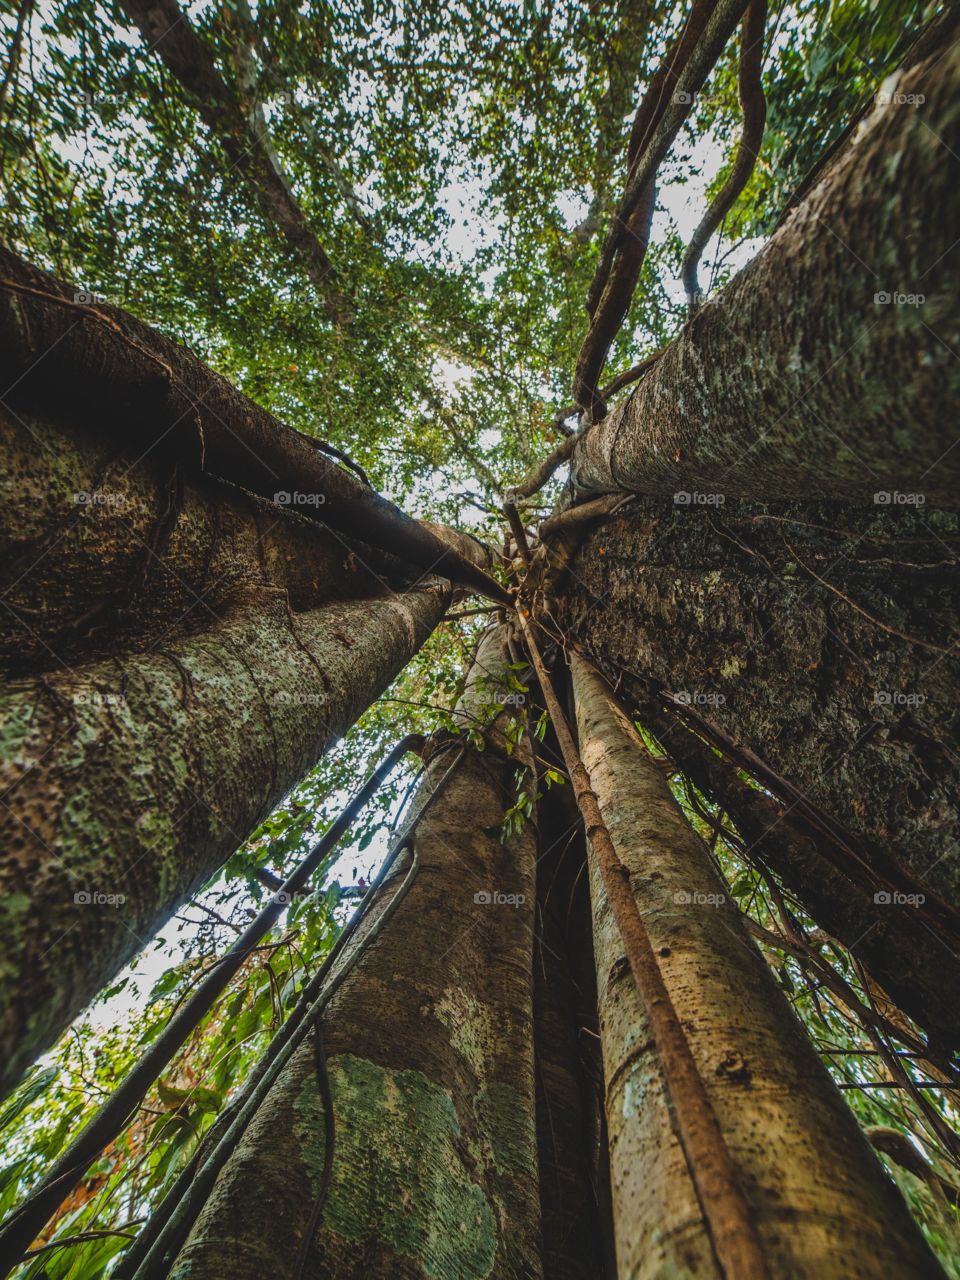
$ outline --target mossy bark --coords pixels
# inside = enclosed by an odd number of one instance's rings
[[[568,638],[582,644],[610,681],[636,706],[656,691],[669,693],[762,759],[836,823],[857,836],[867,859],[893,860],[955,907],[960,901],[960,820],[954,800],[960,787],[958,659],[945,651],[960,634],[956,592],[957,522],[954,515],[816,505],[761,507],[731,502],[712,511],[683,509],[657,499],[641,499],[587,535],[550,607]]]
[[[413,836],[421,866],[404,900],[324,1013],[322,1041],[335,1118],[332,1176],[304,1276],[324,1280],[361,1275],[372,1280],[504,1278],[538,1280],[541,1275],[532,1024],[535,837],[530,826],[501,844],[497,828],[513,799],[513,765],[491,752],[466,751]],[[318,1191],[325,1153],[325,1119],[314,1045],[308,1040],[291,1059],[222,1172],[170,1274],[177,1279],[290,1280]],[[343,957],[367,938],[410,866],[405,856]],[[453,746],[433,757],[413,805],[422,806],[456,759]],[[515,901],[477,901],[477,895],[511,895]]]
[[[449,589],[440,584],[376,599],[335,602],[294,614],[282,589],[261,585],[232,593],[231,605],[197,634],[155,642],[141,652],[8,681],[2,689],[0,899],[5,947],[0,973],[3,1079],[9,1083],[230,854],[407,663],[442,616],[449,600]]]
[[[330,600],[382,594],[384,581],[398,589],[420,576],[390,557],[305,519],[296,504],[273,504],[208,477],[194,476],[155,450],[144,452],[142,445],[119,448],[115,433],[97,429],[68,411],[55,417],[21,408],[16,414],[0,405],[0,590],[5,607],[0,612],[0,663],[8,673],[53,670],[198,633],[211,624],[237,595],[254,588],[284,591],[295,613]]]
[[[943,1274],[894,1185],[888,1178],[746,933],[705,845],[686,822],[663,777],[602,679],[576,654],[572,660],[580,750],[616,850],[627,871],[666,984],[742,1182],[772,1275],[823,1280],[882,1280]],[[658,1056],[592,852],[591,879],[618,1267],[621,1280],[655,1277],[708,1277],[720,1275],[684,1155],[673,1129]]]
[[[960,283],[960,252],[955,233],[960,214],[960,52],[954,43],[882,87],[884,93],[822,177],[750,264],[698,311],[633,394],[577,442],[572,468],[579,497],[621,489],[665,496],[682,490],[762,499],[801,496],[867,499],[879,490],[920,492],[930,501],[956,504],[960,490],[960,451],[954,447],[960,383],[960,323],[955,301]]]

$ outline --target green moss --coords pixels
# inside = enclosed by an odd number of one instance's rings
[[[326,1228],[357,1244],[369,1238],[372,1230],[387,1249],[416,1261],[425,1276],[446,1280],[453,1275],[468,1280],[490,1275],[497,1250],[497,1222],[481,1188],[472,1182],[464,1165],[460,1126],[449,1094],[417,1070],[392,1071],[350,1054],[330,1059],[328,1069],[337,1125],[333,1179],[322,1219]],[[294,1126],[304,1164],[315,1183],[319,1183],[324,1161],[323,1109],[315,1081],[311,1078],[296,1101]]]

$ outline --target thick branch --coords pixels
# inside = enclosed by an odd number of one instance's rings
[[[695,99],[746,7],[747,0],[701,0],[694,7],[683,33],[655,79],[637,114],[628,154],[629,169],[625,193],[608,233],[586,304],[592,320],[578,359],[574,380],[574,400],[595,417],[606,411],[595,391],[609,348],[627,314],[643,261],[654,204],[656,173],[690,111]]]
[[[255,103],[252,107],[221,78],[212,55],[175,0],[121,0],[122,8],[141,31],[150,51],[155,50],[186,92],[189,101],[221,145],[232,166],[245,177],[266,220],[276,227],[320,294],[331,320],[339,326],[350,322],[353,306],[340,290],[337,273],[302,210],[276,155],[261,107]]]
[[[9,389],[6,399],[10,406],[82,407],[83,414],[142,456],[158,447],[177,460],[187,473],[214,475],[382,549],[411,564],[488,595],[499,603],[510,603],[506,592],[479,566],[489,563],[473,540],[448,532],[442,539],[326,458],[313,441],[279,422],[186,351],[118,308],[76,301],[71,287],[33,268],[9,252],[0,249],[0,373]]]

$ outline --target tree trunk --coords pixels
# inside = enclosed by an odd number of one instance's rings
[[[874,514],[828,506],[760,508],[732,502],[712,511],[680,509],[656,500],[642,500],[587,535],[551,605],[557,623],[571,640],[580,642],[633,706],[642,706],[652,691],[663,690],[765,761],[858,843],[864,857],[879,869],[893,861],[954,907],[960,902],[960,822],[954,801],[960,785],[960,756],[956,753],[957,660],[944,652],[960,634],[954,586],[958,522],[954,515]]]
[[[640,912],[723,1134],[741,1176],[772,1276],[845,1280],[855,1271],[863,1279],[943,1274],[893,1184],[889,1181],[745,931],[705,845],[687,824],[664,779],[602,679],[585,660],[574,653],[572,663],[581,754],[620,860],[627,868]],[[591,880],[619,1275],[626,1280],[665,1275],[703,1278],[720,1275],[681,1146],[673,1131],[657,1054],[592,853]]]
[[[0,453],[4,474],[4,499],[0,506],[0,588],[5,606],[0,612],[0,662],[6,672],[16,674],[52,670],[147,648],[202,631],[230,608],[238,592],[269,589],[288,599],[291,611],[298,614],[329,601],[382,595],[385,583],[399,591],[420,575],[394,558],[307,519],[293,505],[277,506],[206,476],[195,476],[152,450],[143,457],[119,448],[112,432],[93,429],[70,412],[55,419],[22,409],[16,414],[0,407]]]
[[[511,780],[517,763],[470,749],[456,762],[458,747],[450,744],[431,760],[413,806],[418,810],[438,786],[443,789],[413,834],[420,867],[405,899],[323,1014],[322,1050],[335,1116],[332,1174],[303,1274],[316,1280],[451,1277],[541,1277],[532,1039],[535,834],[529,825],[502,845],[496,832],[513,798]],[[325,1155],[325,1119],[314,1046],[308,1039],[289,1062],[224,1168],[171,1272],[171,1277],[293,1280],[297,1255],[320,1187]],[[410,867],[406,859],[391,876],[341,963],[375,931],[380,914]],[[495,671],[497,633],[489,633],[477,662]]]
[[[960,322],[955,302],[960,284],[960,251],[954,231],[960,217],[960,50],[954,43],[883,87],[887,102],[876,106],[823,176],[751,263],[693,317],[633,394],[579,441],[572,458],[578,496],[622,489],[652,494],[767,498],[805,496],[869,501],[877,491],[925,496],[928,502],[955,504],[960,492],[960,450],[956,449],[956,406],[960,397]]]
[[[960,1047],[960,940],[955,930],[938,931],[936,922],[922,918],[914,909],[898,905],[889,888],[866,868],[839,868],[837,852],[822,833],[815,836],[799,819],[800,813],[743,781],[735,764],[718,756],[708,744],[662,708],[649,705],[642,710],[644,725],[653,730],[684,774],[729,814],[747,845],[749,857],[770,871],[821,927],[853,952],[889,997],[930,1036],[935,1045],[950,1052]]]
[[[9,1084],[222,863],[402,669],[436,625],[450,601],[449,589],[441,583],[365,601],[335,602],[294,615],[282,591],[262,585],[238,592],[216,620],[199,633],[151,645],[139,653],[11,681],[2,690],[3,829],[0,901],[7,947],[2,979],[2,1079]]]
[[[340,452],[283,424],[178,345],[119,308],[95,301],[0,247],[0,376],[9,384],[3,400],[9,411],[80,417],[96,430],[111,432],[119,448],[132,450],[131,463],[157,451],[169,466],[177,465],[184,474],[216,476],[276,504],[293,504],[299,513],[348,537],[365,541],[427,572],[437,572],[507,603],[503,589],[482,570],[473,541],[450,530],[441,539],[434,528],[411,518],[335,461]]]

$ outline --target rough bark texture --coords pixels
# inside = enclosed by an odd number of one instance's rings
[[[132,461],[156,452],[169,468],[177,463],[185,475],[209,475],[239,486],[271,502],[291,503],[305,516],[346,536],[364,540],[426,572],[438,572],[506,602],[504,590],[483,571],[487,563],[473,540],[449,530],[441,539],[435,529],[411,518],[333,460],[323,443],[292,430],[246,397],[184,349],[119,308],[101,303],[91,306],[87,296],[0,247],[0,379],[7,383],[2,402],[13,415],[47,413],[57,420],[80,417],[89,429],[112,434],[118,449],[130,449]]]
[[[960,1044],[960,938],[955,931],[941,932],[909,906],[898,905],[879,879],[840,870],[836,852],[823,836],[813,835],[782,802],[743,781],[735,764],[721,758],[710,746],[662,708],[646,706],[642,717],[687,777],[731,816],[747,847],[749,857],[771,872],[823,929],[852,950],[883,990],[942,1047],[954,1051]],[[887,896],[878,903],[875,896],[878,892]]]
[[[616,1275],[612,1259],[606,1163],[602,1130],[602,1067],[599,1051],[589,898],[582,827],[568,787],[551,788],[539,808],[539,840],[537,878],[537,940],[534,957],[535,997],[535,1043],[537,1078],[537,1124],[543,1240],[544,1280],[599,1280]]]
[[[234,593],[229,609],[198,634],[155,643],[140,653],[8,682],[2,691],[0,908],[6,945],[2,981],[2,1079],[8,1084],[242,841],[406,664],[440,619],[449,601],[449,590],[440,585],[358,602],[336,602],[295,615],[279,589],[261,586]]]
[[[960,828],[954,799],[960,786],[960,758],[957,754],[957,660],[942,652],[959,634],[955,589],[957,521],[943,513],[881,514],[837,507],[754,509],[730,502],[721,509],[681,508],[655,500],[642,500],[587,536],[551,606],[557,626],[585,647],[610,680],[637,706],[656,688],[668,691],[762,758],[836,822],[857,835],[868,859],[893,860],[955,906],[960,898]]]
[[[868,500],[875,491],[920,492],[931,502],[956,504],[960,490],[960,452],[956,444],[956,405],[960,396],[960,321],[955,303],[960,281],[960,251],[954,231],[960,217],[960,51],[954,44],[883,87],[890,101],[875,107],[833,165],[745,270],[701,309],[631,396],[578,442],[572,458],[578,496],[620,489],[664,495],[684,491],[762,498],[806,495]]]
[[[573,673],[581,753],[619,856],[628,869],[639,909],[752,1208],[771,1274],[796,1278],[930,1276],[942,1274],[894,1185],[888,1179],[775,984],[768,967],[748,939],[705,845],[687,824],[664,779],[603,682],[587,664],[573,656]],[[624,1280],[658,1276],[706,1277],[719,1275],[682,1150],[674,1135],[646,1019],[591,852],[591,881],[619,1276]]]
[[[391,557],[304,518],[292,505],[278,506],[207,477],[190,478],[153,452],[137,461],[137,451],[121,450],[110,433],[92,430],[69,414],[57,421],[24,410],[16,415],[0,407],[0,458],[2,462],[0,516],[0,664],[8,672],[52,670],[193,634],[213,623],[238,593],[258,588],[285,592],[294,613],[331,600],[382,594],[385,582],[399,590],[420,576]]]
[[[512,767],[493,754],[468,750],[414,835],[421,868],[399,909],[324,1013],[323,1042],[336,1122],[332,1177],[304,1274],[316,1280],[362,1276],[371,1280],[488,1277],[537,1280],[541,1276],[532,1040],[535,837],[530,827],[501,845],[496,829],[512,799]],[[224,1169],[170,1275],[178,1280],[263,1279],[290,1280],[324,1165],[324,1117],[313,1045],[308,1042],[293,1057]],[[414,804],[419,807],[451,766],[451,750],[434,757]],[[404,861],[384,886],[383,896],[351,946],[361,945],[410,864]],[[477,894],[521,895],[520,904],[475,901]]]

